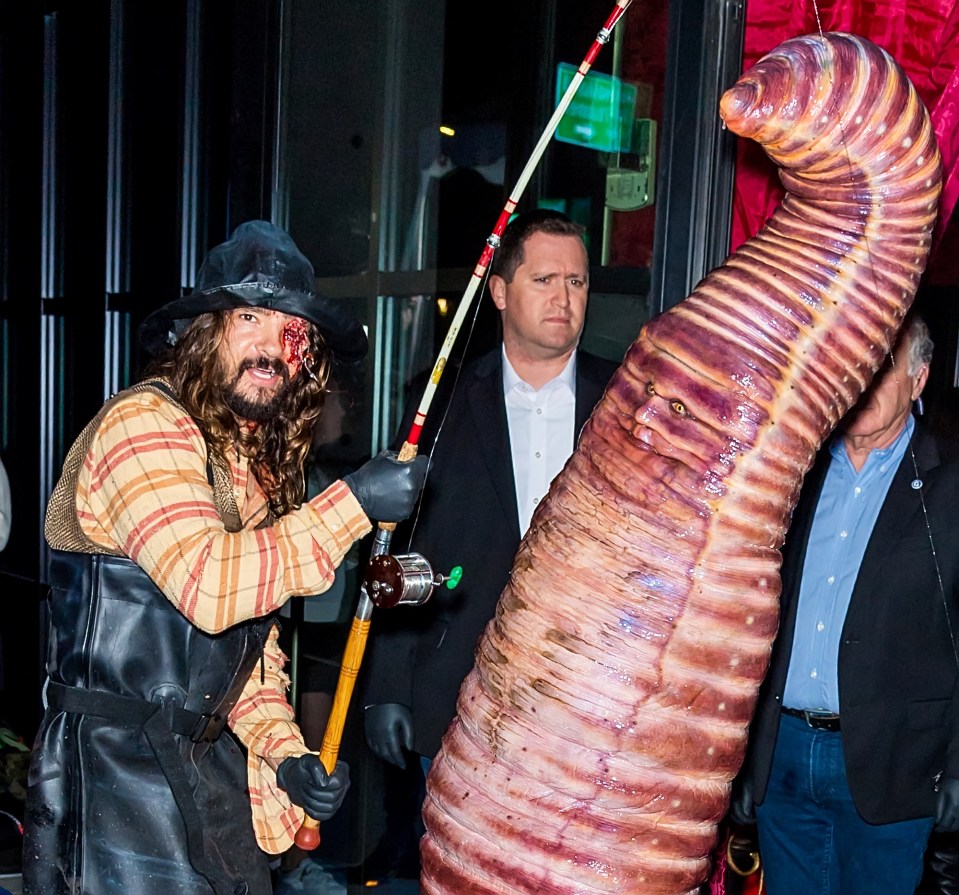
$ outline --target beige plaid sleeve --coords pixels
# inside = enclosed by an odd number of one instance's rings
[[[335,569],[353,542],[370,530],[370,523],[346,484],[339,482],[268,528],[227,533],[216,509],[206,473],[206,446],[195,422],[171,401],[146,391],[118,402],[106,415],[94,438],[80,474],[77,493],[78,518],[85,535],[97,544],[120,550],[140,565],[181,612],[202,630],[215,634],[241,621],[270,614],[292,597],[324,592],[332,583]]]
[[[285,793],[276,784],[276,769],[285,757],[304,755],[307,751],[286,696],[289,680],[284,671],[286,658],[278,646],[278,630],[275,626],[271,631],[264,652],[262,663],[258,663],[229,719],[230,726],[247,749],[247,769],[254,830],[258,843],[268,854],[279,854],[289,848],[304,818],[303,809],[292,804]]]

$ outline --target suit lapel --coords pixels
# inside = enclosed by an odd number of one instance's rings
[[[499,501],[517,542],[520,536],[515,486],[503,387],[501,355],[499,349],[485,356],[477,363],[476,374],[467,389],[466,398],[472,415],[478,442],[477,447],[480,451],[487,467],[493,490]],[[478,493],[477,499],[482,501],[486,497]]]
[[[912,441],[912,453],[908,447],[894,477],[871,534],[862,562],[863,571],[857,579],[852,597],[853,601],[862,593],[868,594],[882,581],[884,558],[890,553],[889,546],[899,540],[905,532],[916,530],[916,515],[921,513],[922,505],[917,489],[912,486],[915,479],[921,481],[928,470],[938,464],[938,454],[934,442],[916,428]],[[913,465],[913,453],[916,459],[916,466]],[[920,530],[925,526],[920,522]]]
[[[805,477],[799,499],[787,532],[783,549],[781,607],[780,628],[791,643],[800,584],[813,518],[831,458],[828,443],[820,451],[814,464]]]
[[[574,444],[578,443],[579,436],[594,407],[601,397],[608,382],[608,377],[597,372],[590,356],[581,351],[577,354],[576,371]]]

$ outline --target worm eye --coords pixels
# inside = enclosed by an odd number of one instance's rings
[[[670,402],[671,409],[678,415],[686,415],[687,411],[685,406],[683,402],[676,400]]]
[[[650,396],[655,395],[655,388],[652,382],[651,382],[646,385],[645,390],[646,394]]]

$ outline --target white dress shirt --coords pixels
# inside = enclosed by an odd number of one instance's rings
[[[521,379],[510,363],[503,348],[503,381],[521,536],[527,532],[534,510],[546,494],[553,478],[560,472],[573,451],[575,434],[575,350],[561,373],[537,390]]]

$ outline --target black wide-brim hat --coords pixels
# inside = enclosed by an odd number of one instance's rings
[[[205,313],[233,309],[245,306],[270,309],[305,319],[314,324],[337,359],[348,361],[361,359],[367,353],[368,341],[362,325],[340,303],[315,293],[315,277],[312,265],[283,229],[267,221],[255,220],[239,225],[227,241],[211,249],[202,263],[192,292],[163,306],[150,314],[141,325],[139,332],[140,345],[153,355],[174,344],[191,319]]]

